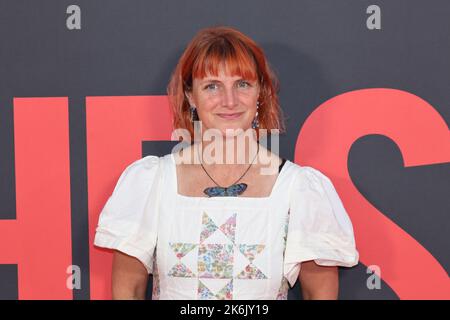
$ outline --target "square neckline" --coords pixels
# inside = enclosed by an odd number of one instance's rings
[[[278,188],[280,181],[285,174],[286,167],[290,165],[290,160],[286,159],[277,177],[269,195],[264,197],[243,197],[223,196],[211,197],[195,196],[191,196],[183,195],[178,192],[178,180],[176,164],[175,158],[173,153],[170,153],[171,166],[172,176],[173,191],[178,198],[183,199],[187,199],[197,201],[201,200],[214,201],[221,201],[236,200],[240,201],[244,200],[251,201],[266,201],[271,200],[274,196]]]

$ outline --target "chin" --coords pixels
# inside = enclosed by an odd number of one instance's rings
[[[215,135],[218,129],[219,132],[220,130],[221,135],[225,137],[232,137],[237,136],[240,134],[245,133],[246,130],[251,129],[251,120],[250,122],[242,121],[238,121],[240,122],[232,123],[226,123],[220,122],[213,124],[210,125],[212,126],[204,126],[204,130],[213,129],[214,129],[213,135]],[[233,131],[227,134],[227,129]],[[241,132],[237,131],[241,129]]]
[[[220,128],[220,130],[224,136],[231,137],[238,136],[242,134],[245,134],[246,130],[250,129],[251,127],[252,126],[247,126],[241,125],[243,126],[236,125],[234,126],[225,126]],[[232,132],[227,133],[227,129],[231,131]]]

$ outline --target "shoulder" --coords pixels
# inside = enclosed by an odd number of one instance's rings
[[[120,190],[120,191],[128,189],[135,189],[141,187],[145,188],[149,185],[148,182],[153,180],[155,177],[158,169],[161,162],[161,157],[154,155],[149,155],[142,158],[136,160],[128,164],[122,172],[118,180],[115,188],[113,194]]]
[[[291,162],[292,171],[294,188],[298,190],[308,189],[313,189],[319,191],[323,190],[324,185],[332,184],[330,178],[320,170],[310,166],[302,166],[298,164]]]
[[[151,175],[153,173],[155,173],[161,162],[161,157],[154,155],[149,155],[134,161],[128,164],[122,174],[123,175],[131,176],[135,177],[139,177]]]
[[[142,158],[136,160],[127,165],[126,170],[144,170],[153,169],[158,166],[159,163],[161,159],[161,157],[154,155],[149,155]]]

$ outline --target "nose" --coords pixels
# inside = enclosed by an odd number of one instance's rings
[[[236,88],[232,87],[229,87],[225,88],[223,98],[223,105],[226,107],[230,108],[234,108],[238,103],[238,97],[237,93]]]

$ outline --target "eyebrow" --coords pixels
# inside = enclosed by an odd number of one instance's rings
[[[218,83],[222,82],[218,79],[214,78],[210,78],[210,79],[203,80],[199,83],[202,84],[206,83],[208,82],[214,83]],[[250,81],[252,80],[248,80],[242,77],[239,78],[234,81],[246,80],[244,81]]]
[[[202,79],[201,84],[208,82],[221,82],[220,80],[212,78],[213,79],[209,79],[203,80]]]

